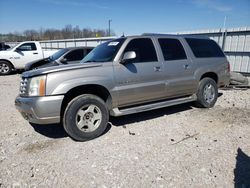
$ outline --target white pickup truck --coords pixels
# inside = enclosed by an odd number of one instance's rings
[[[24,69],[25,65],[30,62],[48,57],[56,52],[58,50],[43,50],[41,47],[40,42],[30,41],[26,41],[28,42],[22,42],[20,43],[16,46],[12,48],[5,51],[0,51],[0,75],[5,75],[10,74],[13,70]]]

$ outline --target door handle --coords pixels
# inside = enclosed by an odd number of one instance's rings
[[[187,64],[183,65],[183,66],[185,70],[189,69],[189,65]]]
[[[39,53],[35,52],[32,54],[36,55]]]
[[[161,71],[161,67],[159,66],[155,66],[154,69],[155,72],[160,72]]]

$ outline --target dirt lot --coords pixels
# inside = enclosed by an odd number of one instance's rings
[[[215,187],[250,187],[250,90],[220,90],[220,96],[214,108],[210,109],[200,109],[188,104],[132,115],[111,119],[111,125],[106,134],[94,140],[86,142],[75,142],[66,135],[62,127],[57,125],[41,126],[36,125],[32,126],[24,120],[14,107],[14,100],[18,92],[20,75],[0,76],[0,187],[104,187]]]

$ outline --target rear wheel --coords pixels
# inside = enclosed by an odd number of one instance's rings
[[[0,75],[7,75],[11,73],[12,71],[12,65],[8,62],[4,61],[0,61]]]
[[[105,129],[106,130],[109,118],[109,114],[106,106],[103,100],[98,97],[94,95],[89,94],[85,94],[77,97],[70,102],[65,110],[63,124],[65,131],[74,139],[80,141],[84,141],[96,138],[97,137],[104,133]]]
[[[200,107],[206,108],[210,108],[214,106],[217,100],[218,96],[218,88],[216,83],[213,79],[209,78],[204,78],[200,81],[199,86],[197,93],[197,100],[196,104]]]

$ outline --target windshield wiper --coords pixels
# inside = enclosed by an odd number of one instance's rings
[[[95,62],[106,62],[108,61],[104,61],[98,60],[99,61],[93,60],[89,60],[82,63]]]

